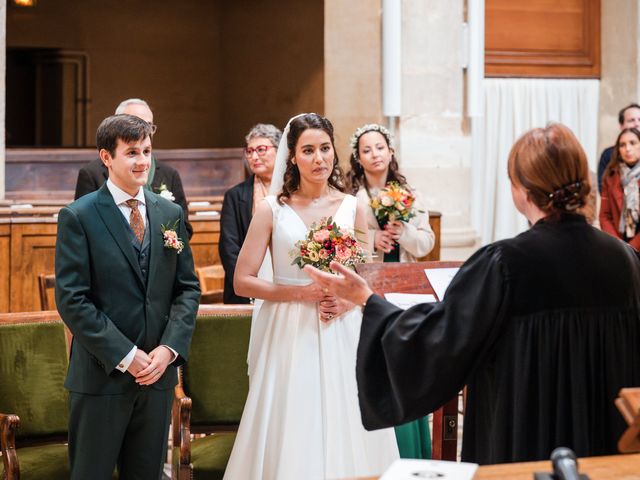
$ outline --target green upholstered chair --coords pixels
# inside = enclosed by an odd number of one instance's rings
[[[252,306],[229,306],[221,305],[200,310],[191,346],[188,363],[181,367],[181,382],[176,388],[176,395],[173,408],[173,478],[183,480],[205,480],[222,479],[231,451],[248,392],[247,359]]]
[[[57,313],[50,312],[0,314],[0,442],[4,469],[1,478],[11,480],[25,479],[30,480],[67,480],[70,476],[67,450],[68,394],[63,385],[68,365],[68,341],[69,335]]]
[[[69,472],[66,443],[68,414],[67,405],[67,391],[62,387],[68,364],[67,344],[63,323],[52,314],[43,313],[39,318],[34,315],[27,317],[3,315],[0,325],[0,435],[5,478],[13,480],[20,478],[33,479],[69,479]]]

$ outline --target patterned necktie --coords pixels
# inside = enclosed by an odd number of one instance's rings
[[[140,212],[138,206],[139,201],[136,199],[130,199],[126,201],[127,206],[129,206],[131,210],[129,221],[131,227],[135,235],[141,244],[143,240],[144,234],[144,223]]]

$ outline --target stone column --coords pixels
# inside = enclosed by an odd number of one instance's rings
[[[618,0],[614,2],[608,1],[601,1],[601,74],[599,116],[598,156],[604,148],[613,145],[619,132],[618,113],[621,108],[630,103],[640,103],[640,8],[636,0]]]
[[[402,36],[403,74],[402,87],[403,105],[399,125],[399,162],[410,183],[426,197],[428,208],[442,212],[442,247],[473,247],[477,237],[471,226],[470,210],[471,190],[471,138],[466,126],[464,110],[465,87],[462,63],[463,48],[462,40],[464,0],[403,0]]]
[[[325,114],[334,124],[336,136],[336,146],[342,166],[347,166],[350,153],[349,138],[356,128],[365,123],[382,122],[381,63],[381,0],[325,0],[324,55]]]

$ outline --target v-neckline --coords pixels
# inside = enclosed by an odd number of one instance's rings
[[[287,203],[283,204],[288,207],[293,213],[295,216],[305,228],[308,232],[309,231],[311,227],[307,225],[297,211]],[[338,206],[333,215],[331,215],[331,217],[335,222],[335,218],[339,212],[348,196],[349,195],[345,195],[339,206]],[[317,220],[319,220],[325,217],[321,217]]]

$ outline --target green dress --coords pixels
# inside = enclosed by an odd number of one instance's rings
[[[426,416],[408,423],[395,427],[396,440],[398,445],[400,456],[401,458],[418,459],[431,459],[431,440],[428,420],[428,416]],[[391,252],[384,254],[383,262],[399,262],[399,246],[397,243]],[[382,224],[380,228],[385,228]]]

